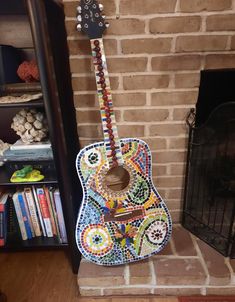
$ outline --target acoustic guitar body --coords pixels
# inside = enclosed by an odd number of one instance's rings
[[[154,186],[151,177],[151,154],[148,145],[140,139],[120,139],[120,148],[122,155],[123,165],[110,168],[110,167],[104,142],[97,143],[86,147],[79,152],[76,163],[77,170],[83,189],[83,199],[77,222],[76,231],[76,239],[79,250],[87,259],[97,264],[104,265],[118,265],[143,259],[157,253],[165,246],[169,239],[172,225],[170,216],[167,207]]]

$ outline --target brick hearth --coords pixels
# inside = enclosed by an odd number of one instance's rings
[[[115,267],[106,267],[98,266],[89,262],[82,260],[78,276],[78,283],[81,295],[85,296],[128,295],[146,295],[150,294],[159,295],[176,295],[213,294],[235,294],[235,261],[224,257],[212,249],[212,248],[195,237],[179,225],[174,226],[172,238],[170,242],[162,252],[146,261],[139,262],[123,266]]]

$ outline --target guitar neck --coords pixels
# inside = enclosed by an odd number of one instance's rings
[[[123,160],[118,135],[113,105],[109,77],[107,69],[106,59],[104,51],[103,41],[100,37],[100,39],[94,39],[90,40],[91,44],[92,53],[93,61],[95,72],[95,76],[97,88],[97,92],[100,109],[102,124],[106,154],[107,159],[109,163],[110,168],[118,166],[123,164]]]

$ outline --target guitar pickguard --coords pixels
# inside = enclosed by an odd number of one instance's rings
[[[114,191],[105,185],[104,179],[109,167],[106,156],[104,143],[99,143],[91,145],[81,150],[77,157],[76,165],[78,174],[83,188],[83,201],[80,210],[76,228],[76,239],[78,247],[83,256],[95,263],[105,265],[118,265],[143,259],[157,253],[165,246],[169,239],[171,232],[172,225],[170,216],[164,202],[153,185],[151,178],[151,154],[147,144],[140,140],[136,139],[125,139],[120,140],[121,150],[124,162],[123,166],[130,173],[130,181],[127,187],[120,191]]]

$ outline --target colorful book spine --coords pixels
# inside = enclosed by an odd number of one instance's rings
[[[37,212],[34,199],[31,188],[26,188],[24,189],[25,199],[27,203],[31,219],[32,223],[32,225],[34,232],[37,237],[42,235],[40,228],[39,222],[37,214]]]
[[[43,188],[44,190],[47,201],[48,207],[49,207],[50,217],[52,227],[53,235],[57,235],[56,224],[55,225],[55,220],[52,208],[51,199],[49,194],[49,190],[48,188],[44,186]]]
[[[5,244],[5,240],[4,225],[4,213],[0,211],[0,246],[4,246]]]
[[[18,198],[22,214],[23,218],[23,220],[25,227],[28,239],[32,239],[33,238],[33,234],[32,229],[30,223],[30,218],[28,214],[27,207],[23,197],[23,194],[20,192],[18,192]]]
[[[47,237],[53,237],[53,234],[51,222],[50,215],[49,207],[47,201],[45,193],[43,189],[44,188],[37,188],[36,190],[38,198],[40,205],[42,215],[45,226],[45,230],[46,230]]]
[[[54,196],[54,192],[55,188],[51,187],[48,188],[48,189],[50,197],[52,208],[53,213],[56,227],[57,235],[60,242],[62,242],[61,239],[59,227],[57,214],[55,205]]]
[[[23,217],[21,210],[20,204],[18,198],[18,193],[15,193],[13,196],[13,201],[18,222],[22,238],[22,240],[26,240],[28,239],[26,229],[24,222]]]
[[[6,242],[7,234],[7,207],[8,197],[8,193],[5,193],[0,199],[0,246],[4,246]]]
[[[41,210],[38,198],[35,187],[33,185],[32,190],[33,194],[37,210],[38,217],[39,217],[40,224],[43,236],[46,236],[46,232],[44,223]]]
[[[64,219],[62,207],[60,195],[60,193],[58,189],[57,188],[54,192],[54,197],[56,209],[58,220],[59,227],[60,231],[61,239],[62,243],[66,243],[68,242]]]

